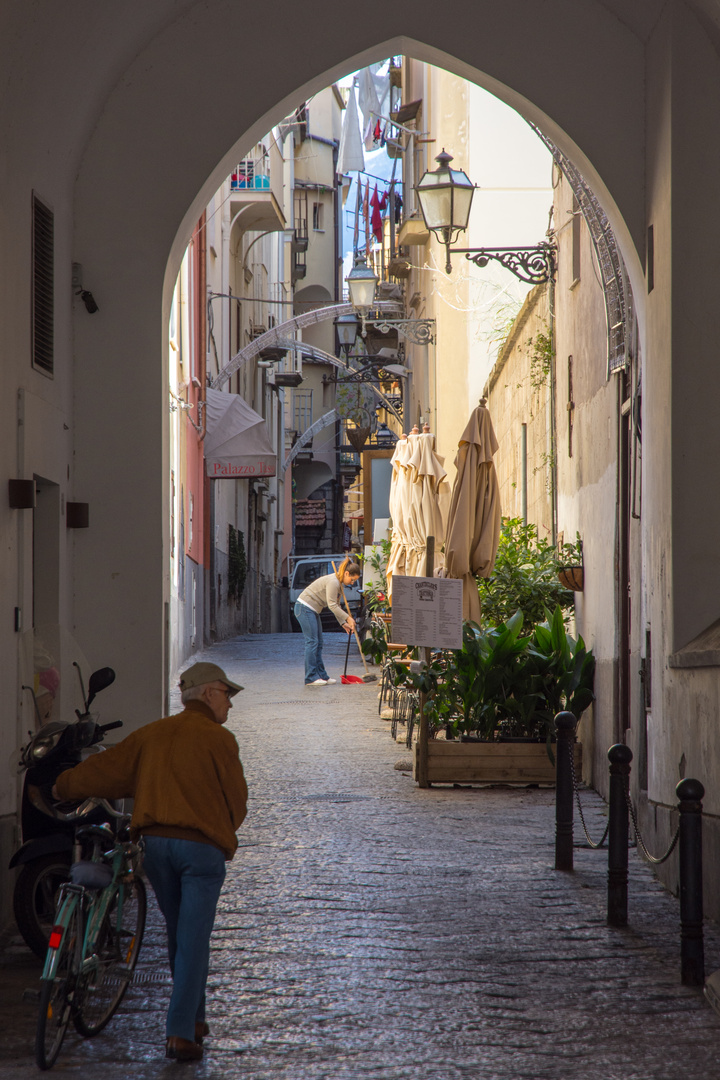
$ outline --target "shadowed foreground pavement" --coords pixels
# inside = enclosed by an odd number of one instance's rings
[[[326,635],[325,656],[337,686],[303,687],[301,636],[246,636],[206,649],[200,658],[216,661],[247,688],[235,700],[229,723],[239,742],[250,789],[249,813],[218,909],[209,983],[209,1019],[212,1029],[202,1064],[185,1066],[164,1061],[164,1016],[169,990],[161,922],[153,902],[137,981],[107,1031],[90,1041],[69,1033],[54,1072],[66,1077],[148,1078],[184,1075],[274,1080],[675,1080],[689,1069],[694,1080],[715,1080],[720,1074],[720,1020],[698,992],[679,985],[679,907],[631,852],[630,928],[612,931],[605,926],[606,853],[579,848],[574,875],[554,872],[554,791],[533,789],[417,788],[409,775],[393,768],[410,753],[390,740],[388,723],[377,716],[377,685],[341,686],[345,635]],[[0,1078],[14,1080],[37,1075],[32,1052],[36,1005],[21,1001],[22,987],[37,985],[39,967],[16,938],[0,957]],[[582,796],[591,832],[599,839],[605,823],[602,800],[589,791]],[[714,926],[706,928],[707,971],[720,967],[720,936]],[[363,673],[356,656],[351,673]]]

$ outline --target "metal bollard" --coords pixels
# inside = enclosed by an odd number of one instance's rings
[[[577,722],[576,717],[570,712],[565,711],[556,715],[555,722],[557,738],[556,747],[556,825],[555,870],[573,871],[573,799],[574,795],[571,765],[571,756],[574,751],[574,739]]]
[[[633,755],[629,747],[623,744],[615,744],[608,751],[610,766],[609,805],[607,925],[614,926],[626,926],[628,921],[628,838],[629,814],[626,796],[629,786],[630,767]]]
[[[705,978],[703,925],[702,826],[702,801],[705,791],[703,784],[696,779],[686,778],[676,785],[676,793],[679,800],[679,870],[681,926],[681,982],[688,986],[702,986]]]

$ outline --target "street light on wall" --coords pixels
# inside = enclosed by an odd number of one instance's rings
[[[454,170],[449,167],[454,158],[443,149],[436,159],[439,166],[437,170],[427,171],[415,188],[426,227],[437,235],[446,248],[446,273],[451,273],[450,245],[457,240],[459,234],[467,229],[475,187],[463,170]]]
[[[367,318],[374,305],[376,287],[379,279],[363,257],[357,257],[355,266],[346,279],[350,302],[361,319],[361,332],[364,339],[367,335],[368,324],[382,333],[387,333],[393,329],[406,339],[415,344],[427,345],[433,342],[434,320],[428,319],[410,320],[391,317],[382,317],[375,319]],[[345,320],[350,320],[354,316],[340,316],[335,321],[342,345],[341,327]],[[358,317],[354,317],[356,327]]]
[[[397,436],[391,431],[385,423],[381,421],[378,425],[375,435],[375,441],[378,448],[387,449],[393,448],[397,440]]]
[[[374,301],[376,287],[379,279],[369,266],[364,258],[360,257],[356,261],[355,266],[346,279],[350,302],[355,310],[359,313],[362,321],[362,337],[366,336],[365,321]]]
[[[491,260],[497,261],[521,280],[532,285],[543,283],[554,277],[556,266],[554,245],[544,242],[534,247],[457,249],[450,246],[467,227],[473,195],[476,188],[462,170],[453,170],[449,167],[452,157],[444,151],[436,158],[440,168],[425,173],[415,189],[426,226],[446,247],[446,273],[452,273],[451,253],[465,254],[468,260],[483,268]]]
[[[337,317],[334,321],[340,346],[341,346],[345,354],[346,362],[355,344],[358,331],[360,327],[360,321],[356,313],[349,313]]]

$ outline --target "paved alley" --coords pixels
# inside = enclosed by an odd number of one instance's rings
[[[250,790],[249,812],[219,905],[209,983],[210,1036],[202,1064],[184,1066],[164,1061],[164,1022],[169,986],[162,930],[154,903],[139,966],[140,976],[108,1030],[91,1041],[69,1033],[54,1072],[64,1077],[141,1080],[190,1074],[209,1080],[569,1080],[675,1080],[689,1070],[695,1080],[717,1080],[720,1051],[720,1020],[698,992],[679,985],[679,906],[631,854],[630,927],[622,932],[605,927],[606,853],[578,848],[574,875],[554,872],[554,791],[537,789],[417,788],[408,772],[394,767],[411,755],[390,739],[389,724],[377,716],[377,685],[341,686],[345,635],[326,636],[325,660],[338,685],[308,689],[302,683],[302,636],[244,636],[205,650],[198,658],[215,661],[246,688],[235,700],[228,724],[237,736]],[[37,1076],[32,1050],[36,1005],[21,1001],[22,987],[36,985],[39,967],[16,938],[0,959],[1,1080]],[[603,803],[589,791],[583,797],[588,825],[598,838],[604,829]],[[708,926],[706,950],[708,972],[720,967],[720,934]],[[351,672],[363,673],[356,655]]]

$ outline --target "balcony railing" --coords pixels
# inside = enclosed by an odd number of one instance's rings
[[[270,189],[269,158],[265,155],[250,155],[241,161],[231,175],[230,180],[231,190],[256,189]]]

